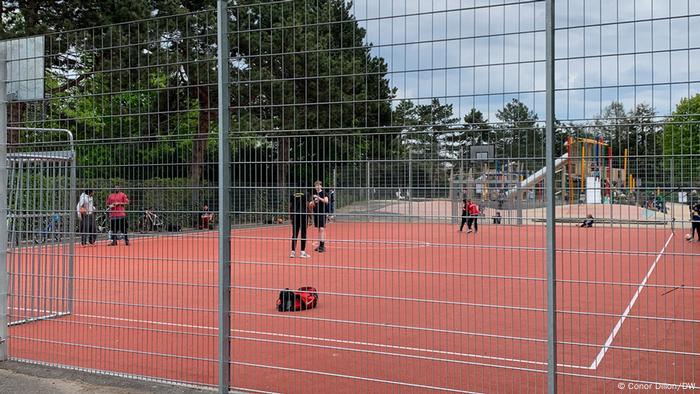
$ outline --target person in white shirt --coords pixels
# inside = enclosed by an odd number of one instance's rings
[[[78,203],[76,209],[80,222],[81,245],[85,245],[89,242],[91,245],[95,243],[97,237],[96,232],[95,208],[94,206],[93,197],[94,191],[91,189],[86,189],[81,195]]]

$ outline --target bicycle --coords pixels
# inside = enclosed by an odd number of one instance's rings
[[[140,232],[155,231],[162,231],[164,227],[164,223],[163,219],[159,216],[151,209],[145,211],[143,215],[139,219],[138,224],[138,228]]]
[[[61,215],[57,214],[54,214],[49,217],[48,222],[44,227],[44,221],[40,219],[39,225],[40,229],[35,232],[34,239],[34,243],[38,244],[42,244],[46,242],[52,238],[54,241],[59,242],[62,240],[62,231],[64,226],[62,222]]]

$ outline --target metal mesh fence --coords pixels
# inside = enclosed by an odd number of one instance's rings
[[[71,208],[76,184],[74,168],[74,152],[71,135],[64,130],[27,129],[23,130],[10,129],[21,137],[23,149],[13,152],[7,156],[8,172],[8,205],[11,211],[6,220],[9,250],[6,262],[9,271],[8,286],[9,296],[7,302],[8,324],[12,325],[67,315],[71,313],[73,293],[73,247],[70,238],[75,221]],[[62,140],[51,140],[56,135],[62,135]]]
[[[688,388],[697,382],[700,350],[698,246],[700,239],[700,116],[697,35],[691,27],[700,16],[697,4],[687,1],[555,1],[555,56],[545,50],[547,1],[390,0],[349,2],[330,0],[254,1],[221,2],[219,11],[182,6],[179,13],[78,30],[54,29],[29,41],[4,42],[7,131],[0,149],[6,154],[7,238],[4,247],[8,285],[0,274],[0,295],[9,292],[6,323],[25,322],[0,331],[0,354],[15,359],[183,384],[256,392],[476,392],[611,391],[655,387]],[[65,150],[52,134],[21,134],[30,128],[67,129],[74,135],[75,166],[41,159],[43,175],[22,173],[28,155]],[[56,214],[66,222],[48,242],[35,231]],[[546,88],[555,94],[555,119],[545,119]],[[546,87],[545,60],[555,61],[555,85]],[[16,316],[17,300],[42,313]],[[553,125],[553,149],[546,150],[546,121]],[[231,53],[216,59],[220,39],[225,39]],[[294,291],[292,310],[285,312],[285,288]],[[226,65],[227,84],[217,74],[217,60]],[[65,303],[38,308],[26,299]],[[555,289],[556,310],[548,301],[548,289]],[[554,196],[555,210],[547,210],[548,194]],[[556,362],[547,356],[550,344],[556,349]],[[553,251],[546,246],[550,235],[557,239]],[[17,259],[21,250],[34,260]],[[556,331],[546,318],[556,317]],[[544,185],[553,176],[554,189]]]
[[[11,309],[17,296],[40,300],[53,279],[71,279],[73,293],[62,296],[72,307],[69,315],[13,326],[9,329],[8,352],[11,358],[126,375],[200,385],[215,385],[216,354],[216,257],[213,232],[198,229],[204,204],[216,210],[216,148],[210,133],[215,130],[216,80],[215,70],[216,12],[208,11],[42,35],[41,52],[19,46],[6,59],[10,87],[36,76],[11,71],[25,69],[39,60],[45,65],[39,79],[43,92],[38,96],[15,97],[7,103],[8,126],[26,128],[60,128],[72,131],[75,141],[75,165],[76,183],[29,181],[29,194],[12,183],[14,171],[9,173],[9,215],[51,217],[56,208],[11,199],[15,195],[72,195],[62,201],[59,211],[66,223],[59,232],[64,238],[38,246],[28,244],[18,250],[32,258],[13,259],[18,253],[8,253],[7,263]],[[7,134],[8,160],[26,151],[49,150],[42,140],[11,130]],[[36,272],[24,280],[30,268],[61,263],[69,258],[74,262],[72,271]],[[21,288],[12,285],[26,280],[28,285]]]

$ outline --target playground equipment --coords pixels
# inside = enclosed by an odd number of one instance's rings
[[[567,148],[567,174],[569,203],[574,204],[574,191],[576,188],[576,178],[578,178],[578,188],[581,192],[580,195],[585,196],[585,202],[600,203],[602,200],[600,194],[601,184],[601,180],[605,173],[605,165],[603,157],[606,150],[610,152],[608,156],[608,171],[606,193],[609,197],[611,170],[612,166],[611,159],[611,148],[603,141],[602,137],[595,139],[568,136],[565,145]],[[577,168],[573,159],[578,151],[577,146],[580,146],[580,164]],[[586,157],[587,152],[590,152],[591,160]]]
[[[613,163],[612,147],[603,141],[602,136],[595,139],[568,136],[565,144],[567,149],[567,166],[566,187],[569,203],[573,205],[576,191],[580,192],[580,202],[595,203],[612,203],[616,191],[622,192],[629,185],[629,192],[633,192],[636,185],[636,179],[628,171],[628,150],[624,150],[623,168],[614,168]]]
[[[624,150],[623,168],[614,168],[613,162],[612,148],[600,137],[594,139],[568,136],[565,142],[566,152],[555,160],[554,172],[559,183],[556,192],[558,201],[572,203],[612,203],[615,197],[624,195],[623,192],[633,192],[637,185],[637,180],[628,170],[628,150]],[[452,177],[452,186],[453,190],[462,190],[462,195],[484,201],[494,200],[494,192],[498,196],[499,206],[508,205],[507,201],[530,201],[529,206],[544,200],[544,181],[547,174],[547,168],[543,167],[538,170],[528,174],[523,171],[523,166],[516,161],[500,162],[491,155],[484,159],[472,157],[469,168]]]
[[[511,189],[506,193],[509,195],[516,192],[518,189],[522,190],[526,190],[532,188],[538,184],[543,181],[547,173],[547,168],[543,167],[526,178],[521,181],[517,187]],[[555,160],[555,173],[565,165],[569,163],[569,157],[567,153]]]

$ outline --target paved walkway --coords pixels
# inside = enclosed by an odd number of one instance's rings
[[[103,393],[118,394],[153,393],[196,394],[214,393],[214,391],[204,390],[110,376],[22,363],[8,361],[0,363],[0,393],[45,394]]]

